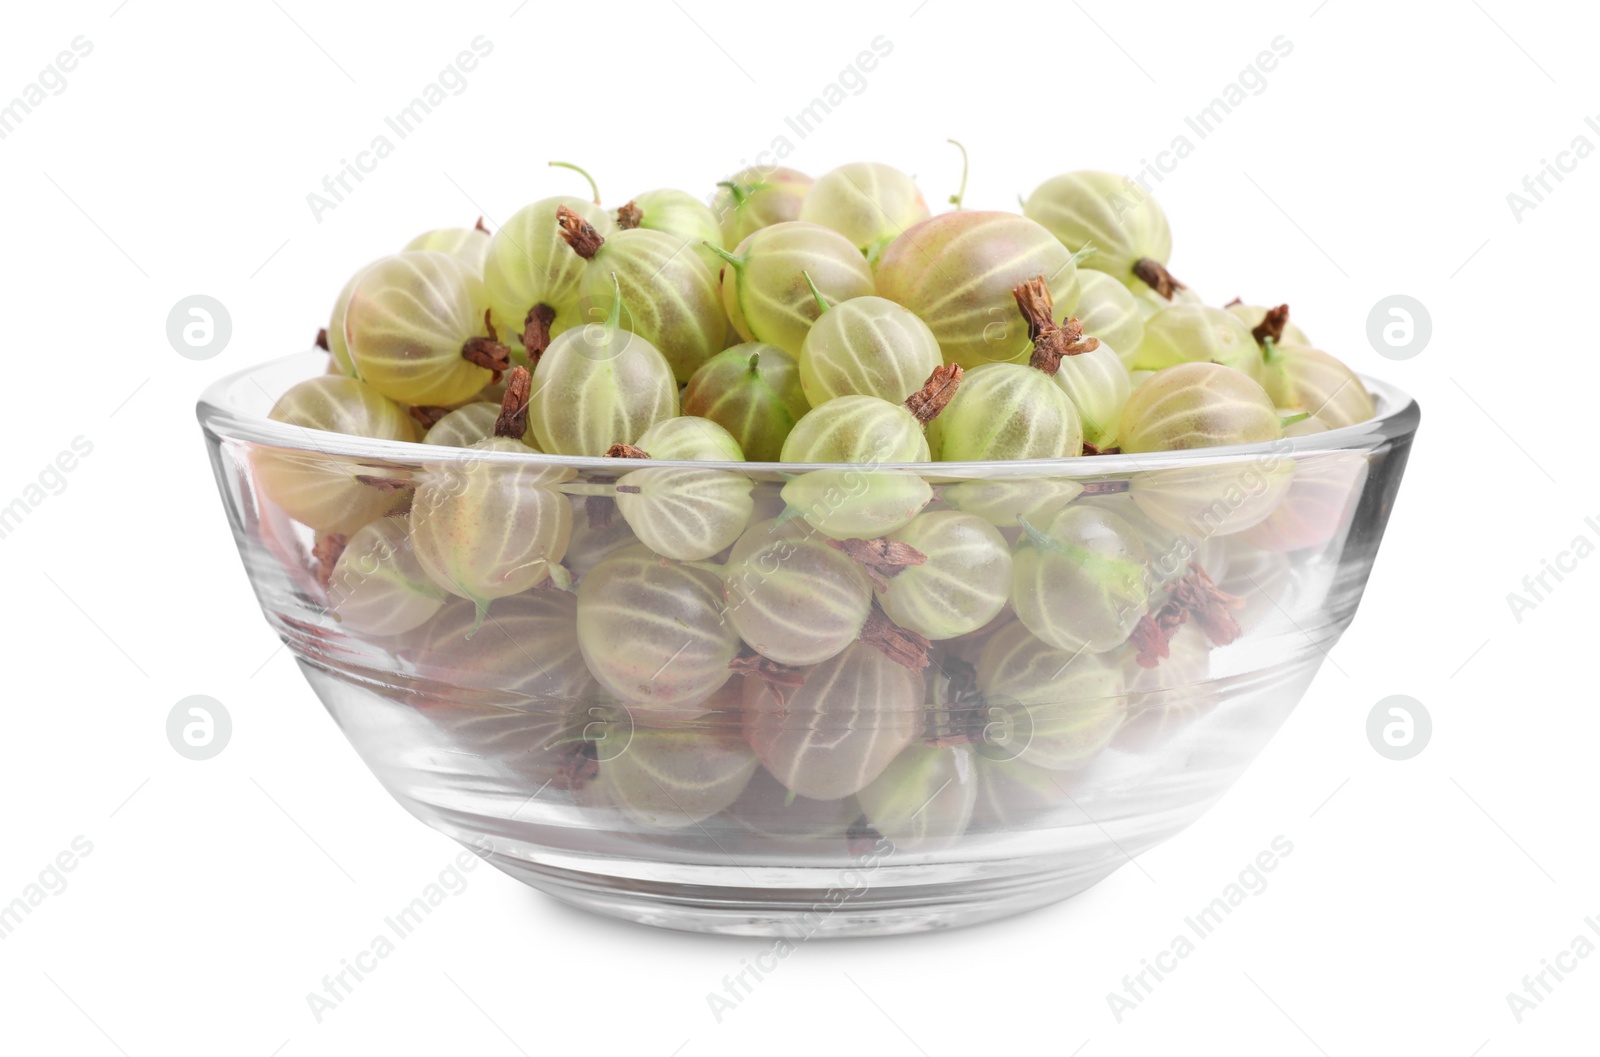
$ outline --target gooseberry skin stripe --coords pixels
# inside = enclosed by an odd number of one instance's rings
[[[560,236],[555,211],[563,206],[577,213],[604,237],[616,231],[611,215],[585,199],[561,196],[538,200],[516,212],[492,235],[483,270],[483,279],[497,327],[504,338],[519,346],[528,311],[541,303],[555,310],[549,333],[552,339],[582,321],[576,311],[584,264]]]
[[[361,481],[365,469],[354,461],[263,447],[251,453],[250,463],[257,488],[288,515],[314,529],[350,535],[382,515],[394,504],[394,496]],[[388,440],[415,441],[416,427],[400,407],[360,380],[330,373],[307,379],[293,386],[275,402],[268,418],[307,430],[322,430]]]
[[[915,314],[886,298],[868,295],[843,302],[814,322],[803,343],[798,361],[802,388],[813,407],[840,395],[867,395],[898,403],[917,390],[932,371],[943,363],[941,350],[933,333]]]
[[[613,236],[591,264],[581,283],[580,312],[594,317],[610,310],[613,282],[600,269],[614,268],[628,312],[625,328],[646,339],[666,356],[678,382],[686,382],[697,368],[718,351],[727,330],[715,277],[681,241],[662,232],[642,228]]]
[[[357,282],[345,311],[345,333],[353,365],[362,378],[392,399],[411,404],[453,405],[471,398],[491,381],[491,372],[463,358],[463,347],[469,340],[484,335],[488,297],[481,280],[460,259],[432,251],[413,251],[386,258],[369,267]]]
[[[1084,261],[1084,267],[1107,272],[1126,284],[1145,284],[1134,276],[1134,266],[1143,258],[1165,265],[1171,256],[1171,232],[1164,213],[1148,193],[1121,176],[1105,172],[1081,171],[1054,176],[1039,186],[1023,204],[1023,213],[1045,227],[1069,249],[1075,251],[1092,242],[1098,252]]]
[[[645,546],[637,545],[610,554],[585,576],[578,589],[578,634],[580,647],[595,677],[606,690],[634,708],[658,718],[691,718],[703,711],[701,704],[731,677],[727,665],[738,653],[739,637],[723,618],[720,586],[717,575],[685,563],[667,561]]]
[[[794,358],[775,346],[759,343],[745,343],[731,347],[708,360],[691,379],[683,394],[683,412],[717,422],[732,434],[749,460],[768,462],[778,461],[784,443],[795,422],[810,409],[802,391]]]
[[[868,644],[856,643],[833,658],[807,670],[804,685],[782,696],[755,677],[745,677],[742,715],[745,737],[769,771],[794,793],[826,801],[852,795],[871,783],[921,731],[923,679]]]
[[[1127,715],[1128,702],[1123,672],[1117,658],[1072,648],[1061,649],[1034,636],[1021,621],[1014,621],[992,635],[981,651],[976,665],[978,684],[992,708],[1006,715],[997,726],[1013,738],[1000,740],[989,748],[989,754],[1053,771],[1071,770],[1091,758],[1110,743]]]
[[[760,229],[741,242],[732,255],[739,261],[724,268],[721,278],[724,308],[738,333],[748,341],[761,341],[775,345],[797,356],[806,334],[819,313],[803,273],[807,273],[831,303],[874,293],[873,275],[862,255],[841,234],[819,225],[792,221]]]
[[[1132,353],[1131,369],[1158,370],[1187,362],[1215,362],[1230,367],[1259,382],[1263,374],[1261,352],[1248,327],[1233,313],[1207,305],[1179,303],[1162,310],[1145,320],[1143,336],[1139,345]]]
[[[1209,363],[1185,363],[1156,372],[1135,388],[1124,407],[1118,434],[1123,451],[1149,452],[1276,440],[1281,432],[1277,413],[1265,390],[1247,376],[1222,365]]]
[[[888,539],[909,545],[923,555],[924,562],[903,569],[874,591],[879,604],[896,624],[936,641],[974,632],[994,619],[1009,602],[1012,577],[1012,556],[1003,536],[993,527],[977,516],[947,510],[924,513],[890,534]]]
[[[930,216],[928,206],[914,181],[900,170],[881,163],[858,162],[843,165],[817,178],[802,203],[798,219],[823,225],[841,233],[863,252],[892,238]]]
[[[911,310],[929,327],[939,342],[945,360],[970,368],[989,362],[1008,362],[1024,355],[1028,347],[1027,331],[1018,318],[1012,292],[1017,284],[1040,275],[1045,275],[1058,312],[1068,315],[1076,308],[1078,297],[1078,270],[1066,248],[1047,231],[1026,217],[996,212],[964,211],[937,215],[909,229],[888,245],[877,265],[876,280],[878,294]]]
[[[871,608],[871,587],[863,571],[848,557],[828,547],[801,522],[770,520],[751,526],[734,546],[724,567],[723,596],[726,620],[750,648],[781,665],[802,666],[819,663],[837,655],[859,636]]]

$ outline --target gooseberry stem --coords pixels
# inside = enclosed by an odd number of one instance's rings
[[[586,170],[572,163],[557,161],[552,161],[547,164],[553,167],[560,167],[572,170],[583,176],[591,188],[593,204],[597,206],[601,205],[601,199],[596,182]]]
[[[934,369],[922,388],[904,401],[904,405],[924,427],[940,414],[954,397],[963,376],[963,370],[959,364],[951,363]]]
[[[424,431],[430,429],[450,412],[449,408],[425,405],[414,405],[408,408],[408,415],[421,426]]]
[[[1053,316],[1053,298],[1042,274],[1013,288],[1013,296],[1029,328],[1029,337],[1034,346],[1029,365],[1051,376],[1056,375],[1063,357],[1095,351],[1099,346],[1098,338],[1084,337],[1082,323],[1073,317],[1058,325]]]
[[[1260,323],[1252,329],[1252,337],[1270,353],[1269,345],[1280,343],[1289,318],[1289,305],[1281,304],[1268,310]]]
[[[823,295],[814,282],[808,271],[803,270],[802,274],[812,294],[819,311],[819,316],[828,311],[830,307]]]
[[[948,200],[957,210],[961,210],[968,179],[968,154],[963,144],[953,139],[948,139],[947,142],[957,147],[961,154],[962,160],[962,168],[960,184],[956,193],[952,194]]]
[[[703,240],[701,244],[736,268],[742,268],[745,263],[745,258],[734,254],[708,240]]]
[[[480,367],[495,372],[496,376],[510,368],[510,350],[498,342],[497,335],[491,319],[491,310],[485,309],[484,320],[487,336],[474,336],[464,342],[461,351],[461,357]]]
[[[605,243],[604,237],[584,218],[563,204],[557,207],[557,224],[561,236],[578,255],[586,260],[591,260]]]
[[[1133,274],[1152,288],[1163,298],[1170,301],[1177,290],[1186,289],[1185,285],[1172,276],[1163,263],[1150,258],[1140,258],[1132,267]]]
[[[530,308],[525,318],[522,339],[530,364],[535,367],[551,341],[550,329],[554,321],[556,313],[552,307],[542,302]]]
[[[1218,588],[1200,563],[1191,563],[1189,571],[1171,586],[1167,600],[1161,608],[1141,618],[1130,639],[1137,651],[1136,663],[1145,668],[1155,668],[1160,660],[1170,655],[1169,642],[1181,627],[1191,618],[1214,646],[1227,646],[1239,636],[1241,629],[1232,611],[1244,607],[1245,601]]]
[[[830,538],[824,541],[828,546],[845,554],[860,565],[879,590],[887,590],[888,580],[902,572],[909,566],[926,564],[927,557],[923,552],[907,543],[883,538],[870,539],[851,538],[843,540]]]
[[[494,430],[495,436],[523,440],[527,430],[528,407],[531,397],[531,374],[528,368],[519,365],[511,370],[507,380],[500,411]]]
[[[931,644],[924,636],[899,626],[874,602],[863,627],[860,638],[863,643],[874,646],[892,661],[914,671],[925,669],[929,663],[929,651]]]
[[[734,200],[735,209],[741,207],[749,196],[749,190],[733,181],[718,181],[716,186],[728,188]]]
[[[1098,252],[1098,248],[1091,242],[1087,242],[1080,249],[1072,254],[1071,259],[1075,267],[1083,262]]]

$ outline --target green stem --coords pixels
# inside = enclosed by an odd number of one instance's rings
[[[1119,580],[1137,579],[1143,567],[1140,563],[1110,557],[1087,548],[1062,541],[1030,525],[1024,517],[1019,516],[1017,520],[1030,544],[1039,549],[1062,555],[1077,563],[1099,583],[1107,583]]]
[[[802,273],[818,307],[819,311],[819,316],[829,310],[830,307],[823,295],[817,287],[807,271],[802,270]]]
[[[553,167],[560,167],[572,170],[583,176],[591,188],[593,204],[597,206],[601,205],[601,199],[596,182],[592,176],[584,169],[574,164],[560,161],[552,161],[547,164]]]
[[[745,258],[734,254],[707,240],[701,240],[704,246],[736,268],[742,268],[745,263]]]
[[[1310,412],[1302,412],[1292,415],[1286,416],[1280,419],[1280,428],[1287,427],[1308,419],[1312,417]]]
[[[1075,266],[1080,264],[1085,260],[1094,255],[1098,250],[1091,241],[1083,245],[1079,250],[1072,254],[1072,260]]]
[[[743,205],[748,196],[748,191],[743,187],[732,181],[719,181],[716,186],[728,188],[733,197],[736,209]]]
[[[948,139],[947,142],[956,146],[962,155],[962,172],[960,184],[957,192],[949,197],[949,201],[957,210],[961,210],[968,179],[968,154],[963,144],[953,139]]]
[[[757,352],[751,354],[748,361],[748,369],[753,372],[758,372],[758,366],[761,353]]]

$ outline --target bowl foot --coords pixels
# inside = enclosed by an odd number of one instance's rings
[[[879,866],[872,877],[847,888],[839,870],[817,868],[817,884],[807,887],[792,868],[783,871],[789,883],[782,888],[742,886],[739,869],[729,867],[729,885],[696,884],[621,876],[533,862],[493,853],[488,860],[507,874],[567,904],[594,913],[654,927],[709,934],[785,938],[795,943],[810,939],[905,934],[972,925],[1033,910],[1074,896],[1107,876],[1119,863],[1062,865],[1042,870],[1038,862],[984,863],[977,877],[964,871],[952,880],[903,883],[896,871],[927,872],[917,867]],[[1006,866],[1026,871],[1014,874]]]

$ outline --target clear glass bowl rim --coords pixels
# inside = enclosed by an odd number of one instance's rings
[[[745,473],[786,476],[818,470],[916,473],[924,477],[959,479],[1030,478],[1101,478],[1131,475],[1156,470],[1247,462],[1269,456],[1293,458],[1334,453],[1372,451],[1414,433],[1420,421],[1420,407],[1410,395],[1388,383],[1358,374],[1372,396],[1378,413],[1368,421],[1316,434],[1254,444],[1222,446],[1167,452],[1052,459],[973,462],[847,463],[725,462],[654,460],[631,467],[724,469]],[[414,442],[380,440],[305,428],[269,419],[264,411],[279,397],[258,376],[281,374],[296,381],[325,373],[327,353],[315,348],[242,368],[206,387],[196,406],[197,419],[208,432],[220,438],[352,460],[370,460],[407,465],[463,459],[564,467],[604,474],[615,474],[618,460],[598,457],[453,449]]]

